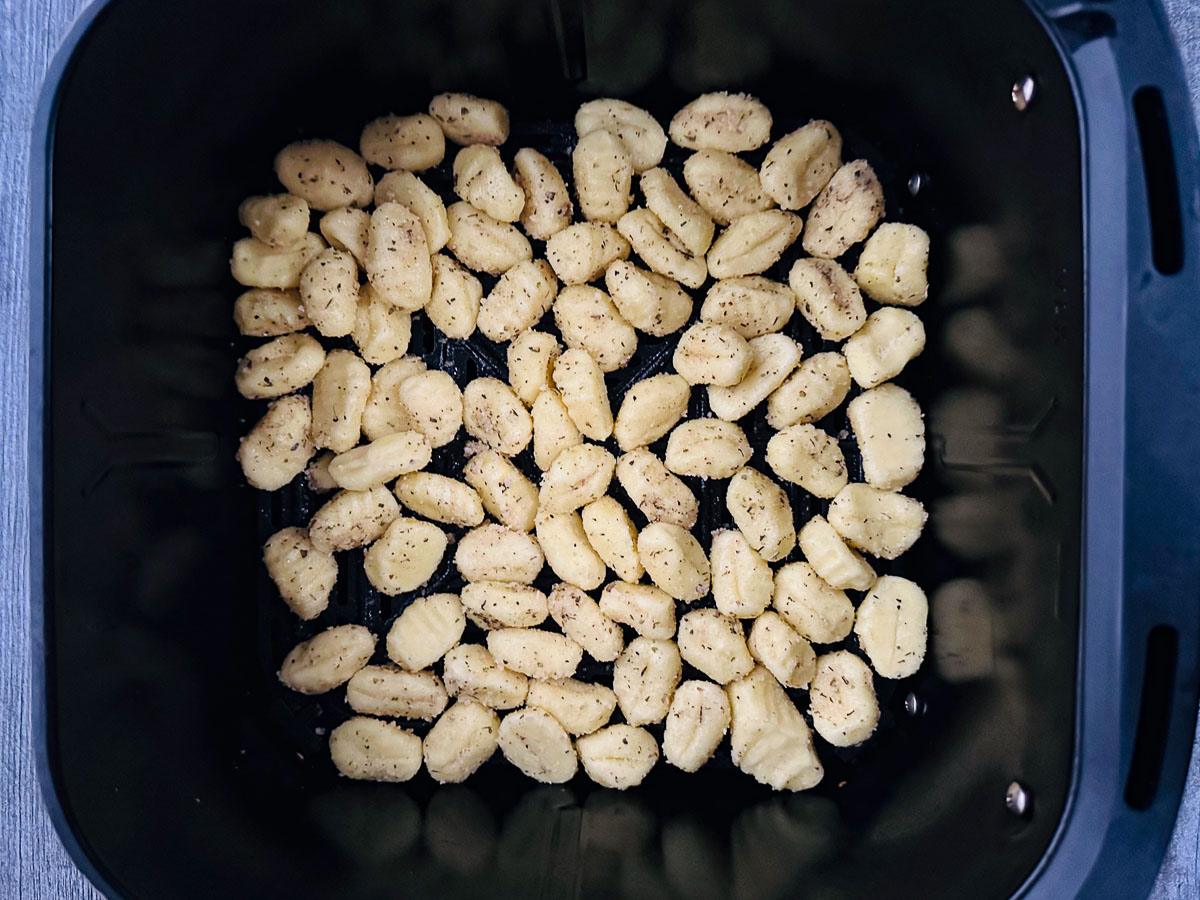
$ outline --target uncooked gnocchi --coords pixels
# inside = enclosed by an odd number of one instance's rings
[[[381,116],[363,127],[357,152],[330,140],[300,140],[279,151],[274,167],[285,192],[244,199],[229,269],[244,289],[232,306],[238,333],[267,342],[242,349],[234,382],[245,399],[265,402],[236,454],[248,484],[289,495],[260,508],[287,516],[261,548],[273,595],[308,625],[279,668],[280,682],[297,693],[322,694],[344,685],[345,721],[328,731],[331,763],[346,778],[406,782],[424,766],[435,783],[459,784],[497,755],[535,781],[561,785],[580,772],[601,787],[625,791],[653,778],[658,759],[691,773],[724,752],[743,773],[776,790],[808,790],[824,777],[812,734],[838,748],[867,740],[880,720],[873,679],[912,677],[926,656],[928,602],[922,589],[887,566],[918,539],[927,518],[921,501],[901,493],[922,471],[927,440],[921,406],[895,379],[924,348],[924,326],[912,309],[929,299],[929,235],[917,225],[884,222],[885,193],[867,160],[842,161],[842,137],[833,123],[817,118],[773,141],[771,111],[753,96],[717,91],[694,98],[667,123],[620,98],[597,98],[578,107],[571,144],[548,140],[545,123],[516,128],[533,146],[508,147],[509,112],[496,100],[451,91],[432,98],[426,113]],[[368,627],[340,622],[364,583],[383,597],[386,659]],[[867,593],[857,611],[846,590]]]

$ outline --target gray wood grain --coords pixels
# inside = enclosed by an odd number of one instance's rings
[[[0,379],[0,598],[0,895],[28,900],[67,900],[100,896],[73,866],[54,833],[42,804],[32,757],[29,640],[27,457],[25,446],[29,299],[27,289],[28,170],[30,133],[36,98],[49,60],[87,0],[0,0]],[[1200,893],[1200,737],[1198,733],[1186,794],[1170,846],[1151,900],[1194,900]],[[1195,0],[1165,0],[1187,66],[1194,107],[1200,97],[1200,3]]]

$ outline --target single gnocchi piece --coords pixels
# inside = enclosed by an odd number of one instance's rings
[[[797,633],[778,613],[767,611],[755,619],[748,640],[748,646],[753,657],[766,667],[781,685],[788,688],[806,688],[810,684],[816,670],[816,656],[811,644]]]
[[[450,236],[447,210],[440,196],[417,176],[407,171],[393,171],[384,176],[377,186],[375,199],[378,206],[392,201],[406,208],[419,219],[424,233],[429,254],[435,254],[446,246]]]
[[[758,666],[748,675],[728,686],[731,711],[731,754],[734,764],[761,783],[778,790],[800,791],[812,788],[821,781],[824,771],[813,746],[812,737],[807,724],[784,690],[767,669]]]
[[[713,533],[710,551],[710,563],[712,571],[712,592],[717,609],[727,616],[750,618],[760,615],[769,606],[773,593],[773,575],[768,564],[750,544],[739,529],[727,529]]]
[[[616,227],[640,258],[655,272],[691,288],[699,288],[709,275],[705,258],[690,254],[681,240],[649,209],[636,209],[621,215]]]
[[[324,364],[313,378],[311,432],[314,445],[319,448],[328,448],[340,454],[354,447],[360,439],[362,419],[367,405],[372,383],[370,369],[357,355],[349,350],[332,350],[325,358]]]
[[[303,140],[287,145],[276,155],[274,163],[275,173],[285,188],[292,194],[306,201],[310,207],[319,211],[326,211],[348,206],[361,207],[369,205],[373,200],[374,184],[364,159],[348,147],[329,140]]]
[[[605,285],[614,303],[621,314],[633,327],[652,335],[660,337],[673,333],[683,327],[691,316],[693,303],[687,292],[676,281],[657,273],[644,270],[625,260],[615,260],[605,270]]]
[[[478,493],[468,485],[450,477],[429,472],[414,471],[398,478],[394,487],[395,494],[403,506],[424,517],[437,522],[464,527],[473,527],[481,524],[484,518],[484,508]]]
[[[512,338],[506,352],[509,383],[520,400],[528,407],[532,408],[542,391],[552,387],[551,373],[554,362],[562,352],[562,348],[553,335],[541,331],[526,330]]]
[[[404,356],[411,340],[411,317],[409,313],[385,302],[367,285],[359,290],[353,326],[351,335],[362,359],[373,365],[382,365]]]
[[[667,139],[663,128],[649,112],[625,101],[611,98],[602,98],[583,103],[577,111],[574,122],[577,136],[582,138],[595,131],[602,130],[610,132],[619,139],[629,154],[635,172],[643,172],[659,164],[665,150]]]
[[[690,397],[690,385],[681,375],[665,373],[649,377],[634,384],[627,392],[616,417],[613,433],[621,450],[628,451],[653,443],[670,431],[686,414]]]
[[[509,132],[509,115],[505,107],[497,101],[463,93],[450,92],[437,95],[429,102],[429,115],[437,121],[447,138],[457,144],[465,146],[476,144],[499,146],[507,140]]]
[[[478,279],[457,261],[439,252],[431,257],[432,283],[430,299],[425,308],[426,314],[435,327],[448,337],[456,339],[466,339],[475,331],[482,297],[482,286]]]
[[[601,595],[599,606],[602,613],[613,621],[631,627],[642,637],[665,640],[674,637],[676,632],[676,615],[674,597],[657,587],[624,581],[616,581],[607,585]]]
[[[619,707],[627,723],[637,726],[652,724],[663,720],[670,709],[675,690],[682,676],[682,663],[678,649],[672,641],[639,637],[630,642],[614,663],[613,674],[613,690],[617,697]]]
[[[486,450],[473,456],[464,468],[464,479],[479,495],[486,511],[506,527],[521,532],[528,532],[533,529],[538,509],[538,489],[516,466],[510,459],[494,450]]]
[[[740,621],[711,609],[700,609],[686,613],[679,622],[678,643],[682,659],[718,683],[725,684],[750,672],[754,665]]]
[[[399,516],[399,505],[391,493],[382,485],[364,491],[340,491],[315,512],[309,522],[309,536],[313,546],[322,552],[345,551],[370,544],[383,535],[389,524]]]
[[[700,544],[690,532],[680,526],[659,522],[652,522],[638,534],[638,554],[653,583],[673,597],[684,602],[691,602],[703,598],[710,590],[710,569],[709,562]]]
[[[775,204],[761,183],[758,172],[750,165],[733,154],[715,150],[704,150],[693,154],[685,161],[683,175],[691,194],[717,225],[727,225],[743,216],[769,209]]]
[[[899,375],[907,364],[924,350],[925,331],[921,320],[909,310],[890,307],[885,307],[872,313],[859,331],[846,341],[843,350],[851,375],[856,383],[863,388],[873,388]]]
[[[338,486],[347,490],[364,491],[393,480],[406,473],[415,473],[429,464],[432,452],[431,444],[419,431],[405,431],[388,435],[335,456],[329,465],[329,474]]]
[[[238,221],[249,230],[253,238],[272,248],[290,247],[303,240],[308,229],[310,217],[309,204],[302,198],[286,193],[274,195],[249,197],[238,206]]]
[[[690,326],[681,336],[673,354],[672,363],[677,373],[690,384],[704,384],[732,388],[745,378],[754,360],[754,353],[748,342],[732,328],[724,325],[700,321]]]
[[[328,628],[311,638],[296,645],[285,658],[278,673],[280,681],[291,690],[306,694],[319,694],[327,692],[345,683],[368,662],[374,650],[375,638],[367,628],[361,625],[342,625]]]
[[[760,180],[763,187],[783,209],[796,210],[808,205],[826,185],[840,166],[842,143],[841,135],[829,121],[814,120],[779,139],[769,150],[760,169]]]
[[[386,435],[400,431],[411,430],[408,410],[401,401],[400,390],[404,382],[413,375],[426,371],[425,363],[419,357],[405,356],[384,365],[371,376],[370,392],[361,419],[361,430],[370,441]]]
[[[457,701],[441,715],[424,739],[423,748],[425,766],[431,777],[440,784],[462,783],[490,758],[498,746],[500,720],[494,711],[474,700],[463,699]]]
[[[286,486],[304,470],[315,451],[310,435],[312,417],[308,397],[292,395],[274,401],[260,420],[240,442],[237,457],[248,484],[259,490],[274,491]]]
[[[579,739],[576,744],[580,761],[588,777],[600,786],[620,790],[639,785],[658,761],[659,749],[654,736],[644,729],[624,724],[614,724]]]
[[[884,384],[864,392],[849,403],[847,414],[861,453],[864,480],[873,486],[889,490],[902,488],[914,480],[923,467],[925,448],[925,429],[921,409],[910,393],[894,384]]]
[[[614,223],[628,210],[632,198],[632,178],[634,170],[631,156],[622,141],[615,134],[600,128],[580,137],[572,153],[573,176],[580,211],[587,220]]]
[[[340,774],[351,779],[387,782],[406,782],[416,775],[420,768],[422,757],[422,743],[419,737],[395,724],[364,716],[354,716],[335,728],[330,734],[329,742],[331,758]]]
[[[405,116],[386,115],[369,122],[362,131],[359,144],[362,156],[367,162],[389,170],[421,171],[436,166],[443,160],[445,152],[445,138],[441,127],[435,119],[423,113]]]
[[[488,632],[487,645],[495,660],[505,667],[534,679],[560,679],[572,676],[582,658],[582,648],[567,636],[548,631],[531,628],[502,628]]]
[[[417,598],[410,603],[393,623],[386,637],[386,649],[388,657],[408,672],[416,672],[429,668],[460,642],[466,622],[462,604],[457,594],[441,593]]]
[[[506,759],[526,775],[536,781],[552,784],[564,783],[573,777],[578,767],[577,753],[566,731],[548,712],[539,708],[530,707],[509,713],[500,724],[499,746]]]
[[[504,222],[514,222],[518,220],[525,206],[525,193],[509,172],[498,151],[492,145],[476,144],[462,148],[456,155],[453,166],[454,190],[459,197],[495,219]]]
[[[636,350],[638,341],[635,330],[622,316],[610,297],[604,291],[589,285],[568,285],[560,291],[553,304],[555,321],[566,346],[585,350],[597,363],[603,372],[612,372],[626,365]]]
[[[301,619],[312,620],[327,608],[330,594],[337,580],[338,568],[332,553],[318,551],[312,544],[305,528],[289,527],[276,532],[263,546],[263,559],[267,572],[287,606]]]
[[[796,542],[792,510],[786,494],[780,486],[756,469],[745,467],[732,477],[726,493],[726,505],[737,527],[752,548],[768,562],[778,562],[790,553]]]
[[[776,573],[773,605],[780,615],[803,637],[813,643],[822,644],[836,643],[850,634],[854,618],[854,608],[845,593],[826,584],[808,563],[801,561],[782,566]]]
[[[772,121],[771,113],[759,100],[746,94],[730,94],[726,92],[714,92],[701,95],[676,113],[670,122],[669,135],[674,144],[690,149],[718,150],[733,153],[753,150],[763,145],[769,140]]]
[[[780,331],[790,320],[795,309],[795,296],[787,286],[759,275],[752,275],[718,280],[709,290],[701,307],[700,316],[702,320],[730,327],[743,337],[749,339]]]
[[[646,518],[653,522],[662,522],[690,529],[696,522],[699,507],[698,500],[684,482],[670,472],[662,461],[646,448],[638,448],[621,456],[617,463],[615,474],[622,488]]]
[[[685,772],[695,772],[712,757],[729,728],[731,717],[729,699],[725,691],[719,686],[707,681],[689,680],[680,684],[674,694],[666,720],[662,749],[667,762]]]
[[[347,207],[329,211],[319,219],[318,227],[321,235],[330,246],[339,250],[350,251],[360,266],[365,264],[369,239],[370,214],[364,210]]]
[[[486,647],[480,644],[459,644],[446,654],[443,665],[443,681],[449,695],[458,698],[460,702],[464,699],[474,700],[491,709],[499,710],[516,708],[524,703],[528,692],[528,680],[525,676],[507,669],[497,663]]]
[[[924,592],[916,583],[901,577],[885,575],[879,578],[858,608],[854,629],[860,644],[878,675],[891,679],[906,678],[916,673],[925,658],[927,638],[928,601]]]
[[[238,363],[235,380],[239,394],[249,399],[270,399],[290,394],[311,382],[326,362],[326,354],[320,343],[308,334],[289,334],[274,339],[249,351]]]
[[[462,588],[461,601],[467,615],[475,624],[487,630],[502,628],[523,628],[536,626],[544,622],[548,614],[548,599],[544,593],[530,585],[515,583],[485,581],[468,583]]]
[[[423,224],[416,214],[398,202],[386,202],[376,207],[371,216],[367,254],[364,265],[369,282],[376,295],[389,304],[406,311],[414,311],[423,308],[432,296],[432,268],[430,260],[430,251]]]
[[[546,514],[564,513],[576,510],[604,496],[615,470],[616,462],[612,455],[600,445],[585,443],[563,450],[543,477],[539,497],[539,511]]]
[[[582,435],[593,440],[605,440],[612,434],[614,422],[603,372],[598,363],[584,349],[570,348],[558,357],[552,368],[552,379],[572,420]]]
[[[920,536],[927,518],[927,512],[919,501],[899,493],[883,490],[864,484],[848,484],[831,502],[827,517],[831,526],[854,546],[882,559],[894,559],[909,549]]]
[[[596,280],[614,261],[627,258],[631,248],[626,238],[610,225],[598,222],[583,222],[568,225],[546,240],[546,257],[559,279],[566,284],[582,284]]]
[[[778,431],[793,425],[817,422],[841,405],[848,393],[851,385],[849,368],[843,355],[835,350],[816,354],[802,361],[794,372],[769,396],[766,416],[768,424]]]
[[[549,470],[561,452],[568,448],[583,444],[583,438],[571,417],[559,393],[551,387],[539,392],[531,410],[533,426],[533,451],[536,464],[543,472]]]
[[[286,289],[298,287],[302,273],[307,264],[326,248],[320,236],[308,232],[297,244],[281,247],[272,247],[254,238],[243,238],[235,243],[232,251],[230,267],[232,276],[238,283],[248,287],[276,289]]]
[[[641,175],[640,184],[647,206],[679,240],[691,255],[702,256],[707,252],[713,241],[715,227],[712,219],[706,211],[682,189],[666,169],[654,168]]]
[[[870,669],[860,658],[847,651],[837,651],[817,658],[816,669],[809,691],[810,703],[809,708],[815,730],[829,743],[837,747],[856,746],[870,737],[878,724],[879,710]]]
[[[616,707],[616,697],[612,690],[603,685],[583,682],[573,678],[551,680],[539,680],[531,683],[526,705],[542,709],[550,713],[570,735],[588,735],[603,727],[610,719]]]
[[[532,420],[529,413],[513,391],[505,382],[493,377],[485,377],[472,380],[463,392],[463,422],[468,434],[482,441],[498,452],[510,456],[521,452],[529,443],[532,438]]]
[[[301,331],[311,325],[297,290],[281,290],[254,288],[241,293],[234,304],[234,320],[241,335],[259,337],[275,337]]]
[[[447,210],[450,238],[446,246],[460,262],[469,269],[495,275],[500,275],[520,262],[532,259],[532,248],[527,238],[513,225],[498,220],[464,202],[460,201],[451,205]]]
[[[520,222],[529,236],[537,240],[548,241],[552,236],[570,225],[573,213],[573,205],[565,182],[553,163],[538,151],[531,148],[521,148],[514,157],[515,179],[525,196],[525,203],[520,216]]]
[[[824,517],[817,515],[810,519],[798,532],[798,543],[806,559],[820,578],[832,587],[841,590],[868,590],[875,581],[876,575],[870,564],[837,533]]]
[[[707,255],[708,272],[715,278],[729,278],[760,273],[774,265],[801,234],[804,222],[799,215],[781,210],[771,209],[746,215],[731,223],[714,242]]]
[[[516,264],[505,272],[488,295],[483,299],[477,322],[478,330],[490,340],[497,342],[509,341],[536,325],[549,310],[554,302],[558,283],[550,266],[545,260],[525,260]]]
[[[835,341],[846,339],[860,329],[868,316],[858,287],[850,276],[836,261],[817,258],[801,258],[794,263],[789,274],[789,284],[795,296],[797,306],[804,317],[824,339]]]
[[[605,564],[625,581],[638,582],[644,573],[637,551],[637,530],[628,514],[618,501],[609,495],[586,504],[581,511],[582,524],[588,543]]]
[[[767,334],[753,339],[748,342],[753,355],[751,365],[740,382],[730,387],[711,385],[708,389],[709,405],[714,414],[727,421],[737,421],[749,413],[778,388],[799,363],[801,358],[801,349],[795,341],[783,334]]]
[[[402,381],[397,392],[397,397],[409,427],[425,436],[434,448],[445,446],[454,440],[464,422],[465,416],[463,395],[452,377],[446,371],[428,370],[415,373]]]
[[[884,198],[882,189],[873,169],[865,160],[858,159],[844,164],[836,171],[817,197],[811,208],[802,243],[804,250],[812,256],[833,259],[839,257],[855,244],[864,240],[884,214]]]
[[[541,512],[535,526],[538,541],[548,564],[557,577],[584,590],[594,590],[603,583],[606,572],[605,563],[592,547],[588,540],[579,512],[573,511],[554,513]]]
[[[495,581],[531,584],[539,574],[544,563],[544,556],[537,541],[527,533],[513,530],[497,524],[485,524],[471,530],[460,540],[454,561],[462,577],[470,582]]]
[[[896,223],[883,223],[868,239],[862,250],[853,276],[864,292],[877,302],[912,307],[924,302],[928,294],[927,272],[930,242],[928,234],[918,226]]]
[[[368,665],[354,674],[347,683],[346,694],[347,703],[356,713],[389,718],[404,718],[430,721],[438,717],[447,706],[448,696],[440,678],[430,671],[410,672],[392,665]]]
[[[400,517],[392,521],[382,536],[365,553],[363,563],[364,572],[373,586],[382,593],[392,596],[416,590],[428,582],[438,569],[448,544],[447,535],[435,525],[415,519]]]
[[[844,456],[836,440],[827,433],[811,424],[799,424],[780,431],[768,441],[766,456],[768,463],[776,474],[785,480],[799,485],[814,496],[827,499],[835,496],[847,484],[848,474]]]
[[[695,477],[721,479],[730,478],[749,461],[752,451],[745,433],[735,424],[718,419],[705,418],[686,421],[672,431],[666,448],[665,461],[667,468],[676,474]]]
[[[597,602],[581,589],[572,584],[560,583],[555,586],[549,597],[549,614],[562,631],[592,657],[601,662],[611,662],[617,658],[624,646],[624,636],[619,626],[603,614]],[[564,727],[571,729],[564,721]]]

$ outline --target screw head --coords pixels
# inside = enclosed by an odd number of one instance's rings
[[[926,710],[926,703],[911,691],[906,697],[904,703],[904,707],[906,712],[909,716],[916,717],[923,715]]]
[[[1023,817],[1029,814],[1032,804],[1032,798],[1029,790],[1018,782],[1014,781],[1008,787],[1005,794],[1005,805],[1008,810],[1015,815]]]
[[[1019,112],[1024,112],[1034,100],[1036,84],[1032,76],[1026,75],[1014,82],[1011,91],[1011,99],[1014,106]]]

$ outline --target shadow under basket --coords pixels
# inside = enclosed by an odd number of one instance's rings
[[[291,2],[114,0],[90,9],[55,63],[35,130],[31,472],[36,735],[45,797],[68,850],[93,881],[113,897],[396,897],[963,898],[1135,896],[1148,890],[1164,850],[1185,776],[1197,701],[1200,488],[1190,470],[1197,452],[1196,141],[1176,55],[1157,7],[1132,2],[1030,7],[1023,3],[716,0]],[[929,343],[899,380],[921,400],[929,430],[926,469],[910,490],[931,512],[925,536],[891,571],[919,580],[931,599],[929,656],[916,677],[880,685],[881,729],[866,746],[847,753],[820,744],[827,777],[806,794],[773,794],[724,762],[689,776],[661,763],[641,786],[623,793],[598,789],[581,774],[564,786],[539,786],[497,759],[462,786],[358,784],[338,778],[327,757],[327,730],[347,715],[340,692],[314,699],[288,693],[273,675],[289,646],[325,626],[361,620],[381,634],[411,597],[381,598],[361,577],[361,553],[347,554],[332,606],[313,624],[284,611],[261,568],[261,541],[280,526],[303,523],[319,501],[299,483],[269,498],[245,486],[233,453],[262,407],[239,399],[232,387],[234,361],[248,345],[233,329],[229,257],[241,198],[276,190],[270,160],[297,136],[331,137],[355,147],[362,124],[385,112],[417,112],[440,90],[468,90],[504,101],[515,123],[506,155],[527,144],[569,161],[574,108],[594,96],[622,96],[665,119],[703,89],[748,90],[774,112],[774,138],[818,116],[843,129],[846,159],[867,158],[881,176],[889,220],[917,223],[932,235],[931,297],[920,309]],[[437,336],[416,326],[412,351],[460,376],[504,373],[504,354],[481,337],[454,343]],[[609,380],[613,396],[668,358],[674,338],[645,340],[633,367]],[[704,529],[724,523],[723,482],[700,486]],[[462,438],[434,460],[441,472],[462,469]],[[789,332],[811,353],[821,344],[798,315]],[[429,589],[457,589],[449,555]],[[765,429],[750,427],[756,464],[764,465]],[[430,179],[448,196],[447,163]],[[670,147],[665,165],[678,171],[685,154]],[[794,494],[798,518],[820,510]],[[842,412],[823,425],[846,437]]]

